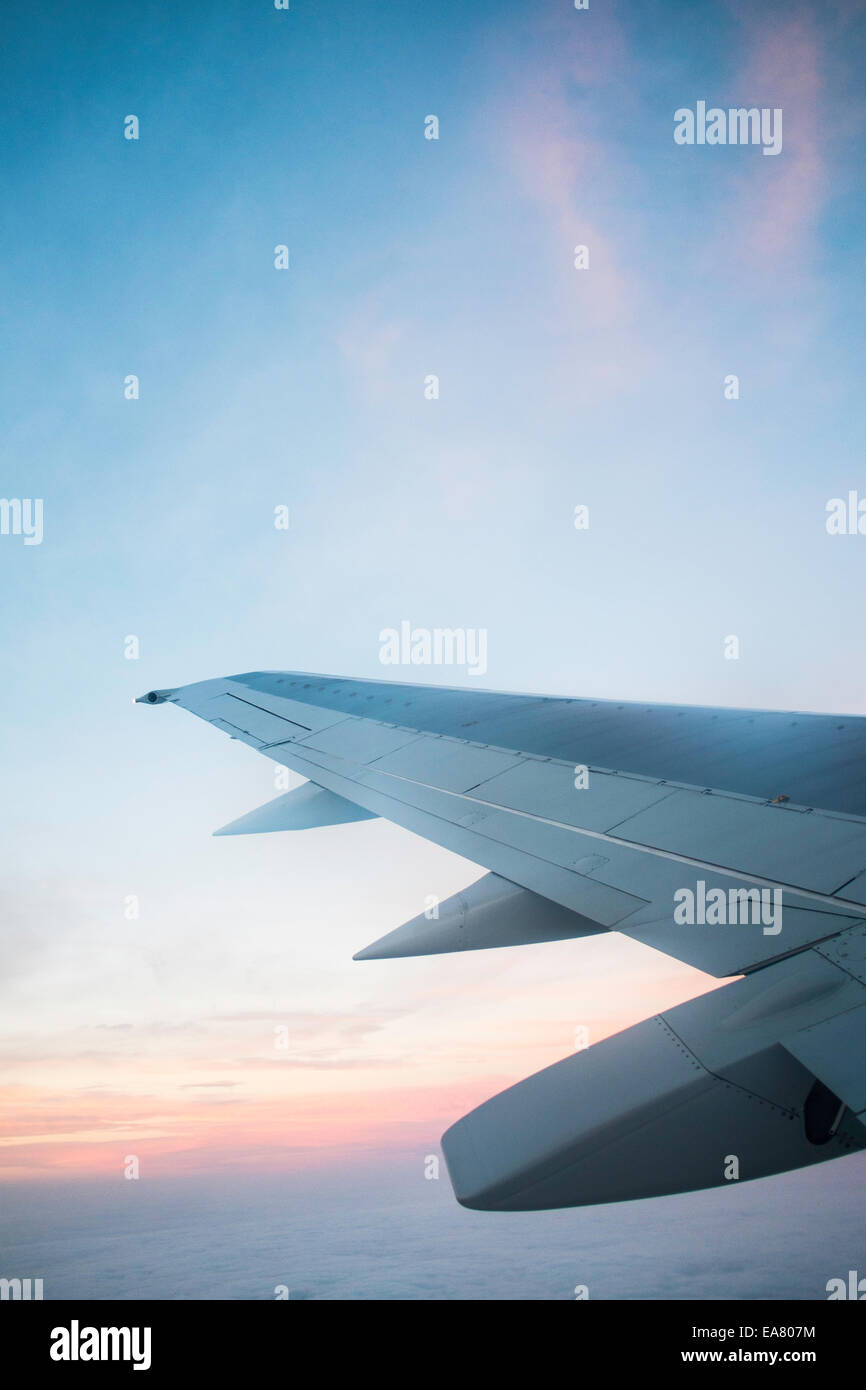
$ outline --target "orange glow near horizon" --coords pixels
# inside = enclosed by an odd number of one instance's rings
[[[185,1037],[148,1055],[143,1038],[124,1056],[63,1055],[17,1060],[14,1082],[0,1086],[0,1180],[120,1175],[129,1155],[136,1155],[144,1173],[163,1175],[210,1171],[280,1171],[326,1163],[345,1150],[370,1153],[388,1148],[436,1148],[442,1130],[491,1095],[570,1053],[578,1025],[588,1030],[590,1044],[720,983],[685,967],[672,966],[663,973],[632,973],[617,980],[618,1011],[604,1009],[605,990],[598,990],[599,1008],[568,1008],[575,986],[568,978],[532,980],[518,993],[504,989],[496,970],[486,984],[448,1002],[438,997],[434,1019],[414,1014],[379,1030],[367,1015],[357,1020],[357,1039],[335,1059],[322,1059],[308,1040],[307,1051],[260,1047],[266,1030],[252,1021],[228,1029],[219,1038],[220,1056],[209,1037],[206,1052]],[[483,977],[485,961],[477,961],[474,973]],[[252,1028],[258,1050],[250,1051]]]

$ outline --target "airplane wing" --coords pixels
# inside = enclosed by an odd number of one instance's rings
[[[360,960],[509,946],[617,930],[718,977],[742,979],[577,1053],[508,1089],[455,1123],[442,1141],[457,1200],[483,1210],[514,1210],[579,1205],[695,1189],[782,1171],[866,1147],[866,828],[866,718],[598,701],[328,677],[296,672],[254,672],[146,694],[141,703],[178,705],[310,780],[216,833],[231,834],[320,826],[380,815],[488,869],[476,884],[357,953]]]

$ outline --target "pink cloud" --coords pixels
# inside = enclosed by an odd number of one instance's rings
[[[635,265],[642,232],[633,197],[635,178],[641,176],[633,148],[605,128],[610,90],[616,90],[621,107],[634,103],[634,121],[639,120],[635,59],[612,11],[607,6],[593,14],[590,28],[585,14],[574,11],[536,16],[524,50],[510,35],[497,50],[497,68],[501,74],[483,116],[492,155],[499,153],[515,196],[542,214],[537,253],[544,299],[535,309],[547,327],[552,345],[547,378],[572,400],[593,398],[600,392],[615,393],[647,368],[652,353],[639,323],[648,310],[647,288]],[[575,247],[588,247],[589,269],[575,267]]]
[[[751,8],[740,13],[748,52],[742,71],[731,81],[732,104],[783,109],[783,148],[779,155],[752,159],[739,181],[736,204],[730,221],[737,224],[739,254],[751,263],[760,262],[765,268],[801,272],[804,258],[811,254],[828,183],[821,110],[823,53],[814,14],[801,10],[782,20],[776,12],[764,14]]]

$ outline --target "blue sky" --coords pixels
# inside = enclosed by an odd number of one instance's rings
[[[492,685],[654,698],[858,709],[863,673],[857,622],[858,545],[824,533],[825,500],[858,485],[860,432],[861,106],[854,93],[863,26],[781,6],[767,8],[763,28],[736,7],[715,9],[697,26],[691,6],[540,7],[336,5],[275,13],[262,6],[187,7],[166,26],[154,7],[24,15],[10,23],[11,80],[2,99],[10,149],[4,296],[10,352],[3,380],[7,492],[46,498],[46,543],[37,553],[4,548],[11,650],[28,657],[18,690],[31,706],[29,642],[46,643],[70,682],[112,669],[120,635],[139,634],[143,658],[129,689],[269,665],[376,674],[379,629],[400,619],[489,628]],[[768,161],[755,149],[681,149],[671,139],[673,108],[702,94],[721,102],[788,102],[783,156]],[[721,664],[721,636],[741,633],[743,661]],[[582,277],[570,265],[575,242],[590,243],[593,267]],[[570,515],[580,500],[592,506],[592,530],[578,537]],[[291,534],[272,532],[277,502],[292,507]],[[141,400],[124,401],[121,382],[133,370],[141,378]],[[140,115],[141,140],[122,140],[123,115]],[[740,401],[722,399],[726,372],[741,376]],[[275,272],[272,247],[290,245],[291,270]],[[422,139],[428,111],[440,116],[440,141]],[[424,401],[423,378],[440,375],[441,399]],[[780,77],[773,53],[787,44],[794,59]]]
[[[863,463],[863,5],[632,4],[402,3],[294,0],[287,14],[262,3],[8,8],[4,14],[4,364],[0,379],[3,496],[44,498],[44,543],[1,536],[4,822],[9,897],[6,1078],[22,1136],[78,1171],[115,1163],[104,1115],[125,1134],[196,1136],[188,1090],[214,1070],[256,1110],[257,1161],[265,1164],[280,1087],[253,1075],[271,1017],[301,1019],[306,1143],[386,1142],[389,1088],[420,1096],[400,1137],[424,1145],[462,1108],[563,1054],[578,1022],[601,1034],[695,993],[706,981],[632,943],[566,943],[467,961],[354,966],[352,952],[476,876],[475,868],[384,824],[236,842],[210,841],[210,831],[274,794],[272,767],[173,710],[132,707],[142,691],[254,668],[416,679],[379,663],[379,630],[400,624],[488,629],[487,687],[652,700],[865,712],[861,537],[827,536],[826,501],[866,485]],[[674,110],[697,102],[784,108],[784,151],[675,146]],[[143,901],[133,936],[118,907],[133,892]],[[52,1128],[53,1095],[82,1112]],[[590,530],[574,531],[575,504],[590,506]],[[590,270],[574,270],[574,245],[590,246]],[[274,246],[290,246],[290,270],[274,270]],[[123,398],[127,373],[140,376],[140,400]],[[278,503],[291,508],[289,532],[273,528]],[[140,140],[122,138],[127,114],[140,117]],[[726,374],[740,376],[740,399],[723,398]],[[729,633],[741,638],[739,661],[722,656]],[[427,374],[440,376],[440,399],[424,399]],[[140,638],[140,659],[123,659],[127,635]],[[439,116],[440,139],[423,138],[427,115]],[[372,1023],[363,1047],[351,1021]]]

